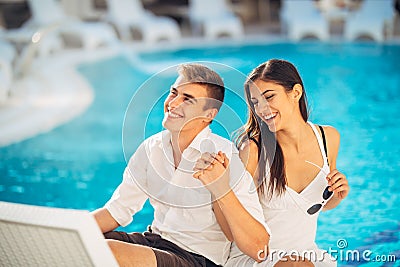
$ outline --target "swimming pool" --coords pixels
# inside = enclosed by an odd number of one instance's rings
[[[320,214],[317,243],[324,249],[338,250],[337,254],[342,260],[338,266],[400,266],[399,262],[383,262],[359,260],[345,256],[355,249],[361,253],[370,250],[373,255],[393,255],[400,259],[400,193],[400,187],[397,176],[400,169],[400,144],[397,140],[400,132],[398,113],[400,105],[400,47],[395,45],[361,44],[279,43],[266,45],[259,44],[238,46],[217,46],[206,49],[196,48],[186,48],[154,53],[142,53],[129,59],[121,55],[113,58],[79,66],[79,71],[94,86],[95,96],[93,104],[83,115],[49,132],[16,144],[0,148],[0,200],[40,205],[93,210],[103,205],[120,182],[125,163],[121,137],[125,111],[133,94],[151,75],[165,67],[188,61],[213,61],[228,65],[246,74],[259,63],[271,58],[284,58],[296,64],[303,78],[310,105],[311,119],[314,123],[331,124],[341,132],[341,145],[337,166],[347,175],[351,188],[350,196],[334,210]],[[145,129],[139,123],[137,136],[132,136],[131,151],[142,138],[160,130],[162,113],[160,107],[161,102],[157,102],[154,110],[148,120]],[[145,208],[134,220],[135,224],[127,227],[129,231],[143,230],[153,217],[151,207],[147,204]],[[232,90],[241,92],[244,76],[232,77],[237,83]],[[237,112],[245,120],[244,104],[238,101]],[[140,106],[133,106],[138,117],[144,117]],[[235,94],[230,94],[227,101],[237,101]],[[162,90],[168,90],[170,84],[160,84]],[[170,74],[165,81],[173,81],[175,74]],[[224,73],[225,78],[236,74]]]

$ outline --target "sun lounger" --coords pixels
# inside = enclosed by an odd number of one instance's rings
[[[6,41],[1,39],[0,35],[0,105],[4,103],[7,99],[9,95],[13,79],[13,67],[14,61],[16,54],[15,48],[10,44]]]
[[[312,0],[282,0],[282,6],[280,16],[281,16],[281,20],[287,32],[289,39],[296,41],[311,37],[316,38],[320,40],[329,40],[329,26],[327,21],[317,9]]]
[[[149,11],[144,9],[140,0],[107,0],[108,14],[107,16],[110,23],[114,25],[121,39],[125,41],[135,39],[134,32],[140,33],[142,42],[157,42],[163,40],[174,41],[180,39],[181,35],[179,25],[172,18],[156,16]]]
[[[230,37],[239,38],[243,36],[243,25],[239,17],[236,16],[229,8],[225,1],[226,0],[189,0],[189,19],[192,26],[193,33],[196,35],[202,34],[209,39],[216,39],[216,38],[229,36]]]
[[[66,15],[59,1],[53,0],[28,0],[29,7],[31,11],[32,15],[31,19],[24,24],[21,28],[7,31],[6,38],[20,46],[30,44],[33,40],[34,36],[41,36],[41,42],[47,42],[41,52],[43,54],[49,54],[45,51],[45,48],[55,51],[60,50],[66,45],[79,43],[80,46],[85,49],[95,49],[101,46],[114,45],[117,39],[112,27],[106,23],[98,22],[83,22],[76,18],[72,17]],[[50,41],[45,41],[47,39]]]
[[[360,9],[353,14],[347,18],[344,31],[345,38],[348,40],[354,40],[358,39],[362,37],[368,37],[380,42],[382,42],[385,38],[385,29],[386,31],[386,36],[390,37],[392,32],[394,13],[393,4],[393,0],[364,0],[361,4]]]
[[[25,267],[26,266],[97,266],[112,267],[118,265],[111,251],[107,245],[94,219],[89,212],[80,210],[73,210],[43,207],[19,204],[4,202],[0,202],[0,234],[1,238],[0,247],[0,258],[1,266]]]

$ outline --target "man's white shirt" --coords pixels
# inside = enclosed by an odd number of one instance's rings
[[[205,152],[216,153],[220,151],[224,152],[230,160],[230,184],[233,191],[241,203],[249,213],[269,230],[265,224],[262,210],[251,175],[246,170],[238,155],[238,151],[232,142],[212,133],[209,127],[205,127],[196,137],[187,149],[183,151],[182,158],[179,166],[175,169],[171,141],[171,135],[169,131],[163,131],[146,139],[139,147],[130,159],[123,176],[123,180],[105,206],[112,216],[121,226],[125,226],[132,222],[132,216],[141,209],[148,198],[154,209],[154,219],[152,223],[153,232],[189,251],[206,257],[217,264],[224,264],[228,256],[231,244],[224,235],[217,221],[212,209],[211,194],[198,179],[193,178],[193,167],[198,158]]]

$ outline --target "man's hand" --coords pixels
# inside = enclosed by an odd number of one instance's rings
[[[197,161],[194,167],[194,172],[193,177],[200,180],[206,187],[211,193],[215,199],[217,199],[223,196],[231,190],[229,183],[230,177],[229,160],[223,152],[219,151],[218,154],[204,153],[202,155]]]

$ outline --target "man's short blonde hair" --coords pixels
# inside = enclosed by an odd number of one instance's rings
[[[207,67],[201,64],[195,63],[186,63],[188,64],[183,64],[178,67],[178,73],[184,78],[184,82],[191,83],[201,84],[206,86],[207,94],[211,101],[207,101],[206,108],[215,108],[219,110],[224,100],[224,96],[225,90],[224,83],[222,79],[219,74]]]

